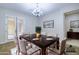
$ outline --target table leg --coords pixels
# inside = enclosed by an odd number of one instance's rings
[[[57,49],[59,49],[59,39],[57,42]]]
[[[41,53],[42,55],[46,55],[47,53],[46,52],[46,48],[42,48]]]

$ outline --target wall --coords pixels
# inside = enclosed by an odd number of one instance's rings
[[[44,32],[44,31],[50,34],[54,35],[58,34],[58,37],[62,40],[66,38],[65,33],[65,28],[66,30],[65,23],[65,18],[64,13],[66,13],[70,11],[79,9],[78,5],[79,7],[79,4],[71,4],[69,5],[64,7],[60,9],[53,12],[51,12],[51,13],[46,15],[41,18],[41,26],[43,25],[43,21],[52,20],[54,20],[54,28],[51,28],[45,29],[42,27],[42,31]]]
[[[35,27],[39,25],[39,21],[38,21],[37,17],[33,16],[30,16],[26,15],[25,24],[25,32],[27,33],[31,33],[29,34],[35,33]]]
[[[30,33],[28,32],[33,33],[35,32],[35,26],[39,24],[36,22],[38,22],[36,17],[32,16],[33,15],[25,14],[25,13],[14,10],[10,9],[2,8],[0,8],[0,44],[10,41],[12,40],[7,39],[7,26],[6,19],[6,15],[10,16],[19,17],[23,17],[24,19],[24,32],[26,33]]]
[[[74,4],[76,5],[70,5],[63,8],[62,9],[62,13],[64,13],[64,32],[64,37],[68,37],[66,36],[67,32],[66,34],[67,30],[66,31],[67,27],[65,25],[67,25],[66,22],[65,17],[66,19],[65,14],[65,13],[69,13],[76,10],[79,10],[79,6],[78,8],[79,4]]]
[[[65,24],[66,28],[65,31],[66,29],[65,36],[68,30],[69,32],[70,26],[70,21],[72,21],[79,20],[79,13],[75,14],[67,15],[65,18],[66,26]],[[79,28],[72,28],[74,32],[79,32]]]
[[[64,34],[63,31],[63,21],[64,23],[62,13],[61,11],[55,11],[57,12],[53,12],[52,14],[49,14],[44,17],[42,17],[41,24],[42,28],[42,32],[46,32],[47,34],[48,35],[57,36],[61,37],[59,38],[62,39]],[[44,21],[48,21],[49,20],[54,20],[54,28],[43,28],[43,26],[42,26]]]

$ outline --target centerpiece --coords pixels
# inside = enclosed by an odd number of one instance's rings
[[[36,29],[36,40],[40,40],[41,31],[41,27],[37,26]]]

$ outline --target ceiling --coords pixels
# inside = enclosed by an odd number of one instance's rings
[[[15,10],[22,12],[27,13],[32,15],[32,11],[36,8],[36,3],[0,3],[0,9],[2,7],[3,8],[7,8]],[[38,7],[39,5],[39,7],[43,12],[43,14],[41,15],[43,15],[47,14],[56,10],[60,10],[58,9],[62,8],[66,6],[70,6],[69,5],[74,3],[39,3]],[[75,4],[76,4],[76,3],[75,2]]]

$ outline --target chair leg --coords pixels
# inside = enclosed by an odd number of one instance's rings
[[[19,55],[19,53],[16,49],[16,55]]]
[[[46,55],[48,55],[48,49],[46,49]]]

